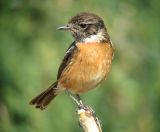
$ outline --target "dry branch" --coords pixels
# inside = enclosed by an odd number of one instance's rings
[[[86,132],[102,132],[101,126],[99,121],[94,112],[91,108],[88,107],[87,109],[85,108],[79,108],[77,111],[78,117],[79,115],[79,120],[80,124],[84,130]]]

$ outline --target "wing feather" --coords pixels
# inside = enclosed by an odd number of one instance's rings
[[[57,76],[57,81],[59,79],[62,73],[66,67],[71,61],[72,57],[73,57],[75,52],[77,49],[75,42],[75,40],[69,47],[66,52],[66,54],[63,59],[60,65]]]

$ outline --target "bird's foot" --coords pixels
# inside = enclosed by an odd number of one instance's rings
[[[80,96],[78,95],[80,94],[74,94],[67,90],[66,91],[68,95],[69,93],[69,95],[74,102],[78,105],[78,109],[79,108],[87,109],[89,107],[85,105],[84,104]]]

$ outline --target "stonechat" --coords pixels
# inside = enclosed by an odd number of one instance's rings
[[[74,39],[74,41],[69,47],[62,61],[58,71],[57,77],[57,81],[51,85],[51,86],[36,97],[35,98],[31,100],[30,104],[35,106],[37,108],[44,109],[61,91],[66,90],[72,93],[73,94],[78,95],[82,93],[84,93],[94,88],[102,82],[107,76],[111,68],[111,64],[114,50],[108,33],[103,20],[98,16],[94,14],[90,13],[86,13],[84,12],[76,15],[71,18],[66,26],[59,27],[58,29],[61,30],[66,30],[70,31]]]

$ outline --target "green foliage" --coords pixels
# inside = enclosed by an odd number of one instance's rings
[[[68,46],[73,40],[68,32],[61,32],[56,30],[57,27],[66,24],[69,18],[78,12],[86,11],[95,13],[99,15],[104,19],[116,50],[111,73],[108,78],[99,88],[87,93],[83,95],[83,99],[94,108],[98,116],[102,121],[104,132],[155,132],[159,132],[160,128],[159,124],[160,120],[160,69],[160,63],[159,59],[160,55],[160,48],[159,44],[160,40],[160,24],[160,2],[157,0],[125,0],[121,1],[93,0],[83,1],[65,0],[43,0],[45,1],[31,0],[27,1],[23,0],[1,0],[0,3],[0,131],[3,132],[61,132],[82,132],[81,128],[78,127],[77,118],[75,113],[75,107],[69,97],[63,94],[57,97],[46,110],[42,111],[35,109],[27,104],[36,95],[49,86],[55,80],[58,67],[63,56]]]

